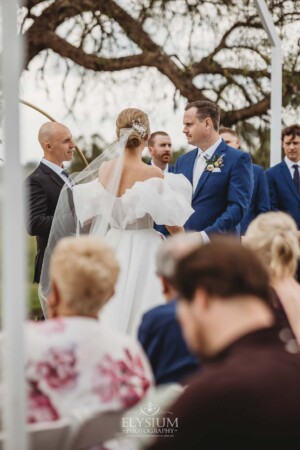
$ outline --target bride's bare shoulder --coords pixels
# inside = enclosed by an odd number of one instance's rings
[[[148,165],[148,170],[149,178],[152,177],[164,178],[163,172],[162,171],[159,167],[152,165]]]

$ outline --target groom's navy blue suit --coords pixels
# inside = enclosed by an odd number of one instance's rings
[[[189,218],[185,225],[185,230],[204,231],[208,236],[215,233],[240,233],[240,223],[249,207],[253,188],[253,177],[251,160],[248,154],[235,149],[229,146],[222,140],[214,154],[223,157],[223,165],[220,172],[212,172],[205,170],[201,176],[192,198],[192,206],[196,212]],[[193,184],[193,173],[195,161],[199,150],[197,148],[178,158],[175,167],[175,173],[183,173]]]

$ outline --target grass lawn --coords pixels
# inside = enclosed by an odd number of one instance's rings
[[[34,320],[38,320],[42,318],[42,312],[38,296],[38,285],[33,283],[34,266],[34,262],[36,251],[36,242],[35,237],[28,236],[27,241],[27,283],[28,313],[28,317]]]

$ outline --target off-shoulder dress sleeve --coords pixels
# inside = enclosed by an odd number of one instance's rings
[[[133,204],[136,197],[135,207],[133,212],[137,218],[141,218],[146,214],[150,214],[156,224],[160,225],[179,226],[183,226],[184,224],[194,211],[191,206],[192,192],[192,187],[189,181],[182,174],[165,174],[165,179],[155,178],[151,178],[144,182],[139,182],[134,185],[132,189],[125,192],[124,196],[129,203]]]
[[[84,184],[74,186],[73,191],[75,210],[77,216],[82,225],[87,220],[98,215],[102,215],[110,223],[118,226],[122,228],[147,214],[151,216],[155,223],[164,225],[175,226],[182,226],[194,211],[191,205],[192,191],[192,187],[190,183],[182,174],[165,174],[165,179],[157,178],[151,178],[142,182],[137,182],[120,197],[115,197],[105,190],[105,189],[97,180]]]

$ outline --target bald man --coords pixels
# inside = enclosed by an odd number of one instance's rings
[[[74,142],[71,133],[67,127],[57,122],[47,122],[41,126],[38,135],[38,139],[44,153],[41,163],[33,173],[26,178],[26,193],[28,209],[27,222],[27,230],[30,235],[36,236],[37,244],[37,254],[35,260],[34,282],[39,283],[44,254],[46,248],[54,214],[58,200],[62,187],[66,184],[71,188],[73,187],[63,163],[72,159],[74,150]]]

